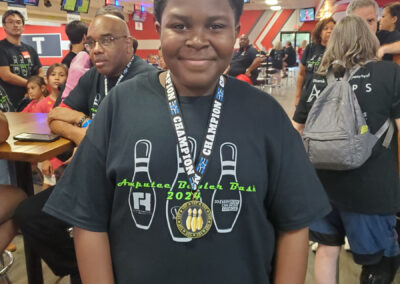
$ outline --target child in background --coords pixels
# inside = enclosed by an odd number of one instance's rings
[[[43,78],[39,76],[33,76],[28,79],[27,84],[27,91],[29,98],[32,101],[21,111],[24,112],[35,112],[34,110],[37,105],[42,99],[48,95],[48,91],[46,85],[46,84]]]
[[[41,113],[47,113],[53,108],[54,104],[57,99],[59,95],[59,91],[58,87],[66,82],[67,79],[68,69],[64,64],[56,63],[51,65],[47,71],[47,80],[51,90],[51,93],[45,98],[38,103],[32,112]],[[43,184],[42,189],[47,189],[47,188],[56,184],[56,176],[54,171],[64,163],[57,158],[54,158],[38,163],[38,167],[41,171],[43,175]]]
[[[47,80],[51,90],[51,93],[45,98],[38,103],[32,112],[44,113],[48,113],[53,108],[54,104],[58,97],[59,91],[58,87],[66,82],[67,79],[68,69],[64,64],[56,63],[51,65],[47,71]]]

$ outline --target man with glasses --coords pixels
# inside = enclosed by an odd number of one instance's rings
[[[96,16],[89,27],[85,46],[89,53],[94,67],[84,74],[77,85],[61,105],[50,112],[48,122],[52,131],[74,141],[78,146],[84,137],[89,126],[97,111],[100,104],[114,86],[133,77],[138,74],[156,70],[134,54],[132,40],[122,14],[110,13],[109,7],[104,14]],[[17,209],[15,218],[20,227],[26,242],[28,242],[38,255],[40,255],[56,275],[61,276],[71,274],[71,283],[80,283],[75,256],[73,241],[67,232],[69,225],[41,211],[43,206],[54,188],[50,188],[24,201]]]
[[[26,92],[26,86],[28,78],[34,75],[44,76],[37,52],[32,47],[21,42],[21,37],[24,27],[24,17],[18,10],[9,10],[2,16],[2,24],[7,37],[0,41],[0,85],[4,88],[14,107],[16,109]]]

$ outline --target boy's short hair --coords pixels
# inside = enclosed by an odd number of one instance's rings
[[[73,44],[77,44],[81,42],[83,38],[87,33],[88,29],[88,25],[85,23],[81,21],[76,20],[71,22],[66,26],[65,31],[72,45]]]
[[[243,11],[244,0],[229,0],[229,2],[234,12],[235,16],[235,23],[239,23],[240,17]],[[155,20],[161,23],[161,18],[167,2],[169,0],[154,0],[154,14]]]
[[[125,18],[123,14],[120,9],[113,6],[104,6],[96,11],[95,17],[102,15],[107,15],[107,14],[116,16],[125,21]]]
[[[379,11],[379,7],[375,0],[352,0],[349,4],[346,10],[346,15],[352,15],[355,9],[371,6],[373,6],[375,9],[377,15]]]
[[[17,10],[9,10],[5,12],[2,17],[2,23],[5,24],[6,20],[7,17],[11,15],[18,15],[21,19],[24,26],[25,24],[25,20],[23,15]]]

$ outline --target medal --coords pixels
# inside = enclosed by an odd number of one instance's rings
[[[165,92],[168,104],[171,120],[174,126],[177,138],[180,157],[184,166],[183,169],[187,175],[192,192],[193,200],[185,203],[179,208],[176,217],[176,223],[180,233],[189,238],[199,238],[205,235],[210,229],[212,225],[212,213],[209,207],[204,203],[194,198],[199,199],[200,194],[198,186],[205,174],[213,148],[216,135],[219,124],[222,111],[222,107],[224,96],[224,79],[221,75],[215,95],[213,104],[203,145],[197,165],[195,165],[189,148],[189,140],[184,126],[182,113],[178,99],[172,81],[170,71],[167,71],[166,77]]]
[[[177,213],[176,218],[176,223],[179,230],[184,236],[193,239],[202,237],[207,234],[210,229],[212,225],[212,216],[210,208],[204,203],[200,201],[193,200],[185,203],[180,207]]]

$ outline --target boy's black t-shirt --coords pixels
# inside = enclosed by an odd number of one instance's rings
[[[108,232],[116,283],[189,283],[195,284],[206,283],[270,283],[271,268],[276,242],[275,238],[277,230],[288,231],[305,227],[331,210],[325,194],[306,155],[300,138],[279,104],[266,94],[231,77],[227,77],[221,120],[214,147],[200,191],[202,199],[215,212],[215,218],[220,229],[228,229],[229,233],[218,233],[214,224],[209,233],[200,239],[187,240],[174,241],[171,234],[176,235],[175,217],[177,209],[190,198],[187,177],[178,165],[177,138],[172,124],[164,91],[158,80],[158,73],[152,72],[135,77],[115,87],[103,102],[72,162],[57,185],[44,209],[48,213],[76,226],[92,231]],[[191,146],[198,158],[203,141],[214,96],[198,97],[180,97],[181,107]],[[215,197],[213,206],[210,202]]]
[[[319,44],[318,44],[311,43],[307,45],[305,50],[301,59],[301,64],[303,64],[306,68],[306,73],[303,88],[303,90],[308,87],[308,85],[313,76],[314,72],[316,72],[317,71],[322,60],[323,55],[325,51],[326,47]]]
[[[291,67],[296,65],[296,53],[295,49],[291,46],[288,47],[283,50],[285,51],[285,55],[288,55],[285,61],[288,65],[288,67]]]
[[[377,36],[381,45],[381,46],[387,44],[393,43],[397,41],[400,41],[400,32],[396,30],[391,32],[382,30],[377,33]],[[393,59],[393,55],[391,54],[385,54],[382,59],[383,60],[392,61]]]
[[[317,170],[318,174],[332,202],[339,208],[355,212],[369,214],[392,214],[400,211],[400,195],[397,150],[397,128],[391,142],[389,150],[381,146],[385,135],[378,141],[373,150],[372,156],[359,168],[347,171],[339,171]],[[397,64],[385,61],[369,63],[358,71],[350,81],[365,117],[371,133],[375,133],[383,124],[389,118],[395,119],[400,118],[400,68]],[[292,120],[300,123],[305,123],[309,112],[314,102],[326,86],[325,78],[316,74],[308,88],[302,95]]]
[[[32,76],[38,74],[41,64],[37,53],[34,48],[28,45],[21,42],[21,45],[15,45],[11,43],[6,39],[0,40],[0,66],[9,66],[11,72],[23,78],[27,79]],[[6,92],[9,98],[12,103],[14,108],[17,108],[18,105],[23,98],[26,92],[26,87],[22,87],[7,83],[0,79],[0,86],[2,86]]]

